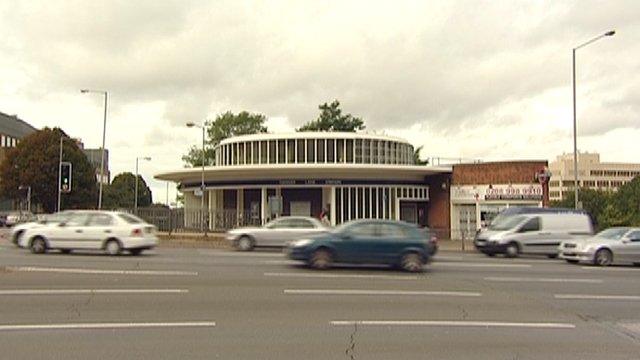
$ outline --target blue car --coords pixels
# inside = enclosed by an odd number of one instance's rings
[[[331,267],[333,263],[354,264],[384,264],[396,266],[406,271],[415,272],[422,271],[424,264],[428,263],[436,250],[435,238],[427,231],[423,231],[414,225],[403,222],[386,220],[355,220],[342,225],[331,232],[291,242],[285,250],[289,258],[306,262],[311,268],[324,269]]]

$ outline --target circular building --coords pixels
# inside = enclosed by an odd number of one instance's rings
[[[263,223],[275,217],[293,215],[319,217],[322,212],[327,213],[332,226],[354,219],[367,218],[398,219],[425,226],[448,227],[448,182],[452,167],[419,166],[414,164],[412,145],[400,138],[362,133],[322,132],[298,132],[285,134],[260,134],[241,136],[225,139],[215,149],[215,165],[177,170],[156,175],[156,179],[177,182],[180,190],[184,195],[185,227],[198,228],[204,222],[209,229],[225,229],[237,226]],[[205,186],[201,192],[201,182]]]

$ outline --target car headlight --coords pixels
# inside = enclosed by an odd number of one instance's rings
[[[312,243],[313,241],[310,239],[303,239],[292,242],[291,245],[293,247],[303,247],[308,245]]]

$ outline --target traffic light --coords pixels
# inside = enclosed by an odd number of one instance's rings
[[[72,164],[69,162],[62,162],[61,165],[61,169],[60,190],[63,192],[67,193],[71,192],[72,180]]]

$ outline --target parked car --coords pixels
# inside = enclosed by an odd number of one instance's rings
[[[508,257],[516,257],[521,254],[542,254],[554,259],[558,254],[558,247],[561,242],[586,237],[593,235],[593,227],[590,216],[585,213],[542,213],[538,214],[526,214],[507,217],[491,224],[487,230],[477,233],[474,242],[476,249],[489,256],[497,254],[504,254]]]
[[[52,214],[45,214],[37,216],[37,221],[34,221],[18,224],[12,227],[10,233],[10,241],[18,247],[19,239],[26,230],[34,227],[41,226],[47,224],[54,224],[59,223],[67,219],[73,212],[69,210]]]
[[[325,227],[318,219],[310,217],[291,216],[278,218],[260,227],[254,227],[240,228],[231,230],[226,233],[226,240],[235,248],[242,251],[249,251],[259,246],[285,246],[289,241],[306,236],[327,232],[329,228]]]
[[[424,264],[428,263],[435,251],[434,244],[425,236],[425,232],[421,231],[414,225],[403,222],[387,220],[355,220],[342,225],[331,232],[291,242],[285,250],[289,258],[306,262],[311,268],[324,269],[331,267],[333,263],[378,264],[384,264],[397,266],[407,271],[415,272],[422,271]]]
[[[600,232],[594,236],[580,241],[567,241],[562,243],[559,248],[559,257],[571,263],[586,262],[601,266],[606,266],[614,264],[631,264],[640,263],[640,228],[636,227],[613,227]]]
[[[34,221],[36,218],[32,213],[23,211],[12,211],[7,214],[5,220],[5,226],[9,226],[10,227],[20,223],[29,222]]]
[[[111,255],[119,255],[124,249],[135,255],[139,255],[143,250],[150,249],[156,246],[158,242],[154,226],[133,215],[122,212],[91,210],[73,211],[68,218],[58,223],[50,223],[26,229],[19,240],[20,247],[28,248],[34,253],[44,253],[52,249],[58,249],[64,253],[68,253],[75,249],[90,250],[102,250]]]

